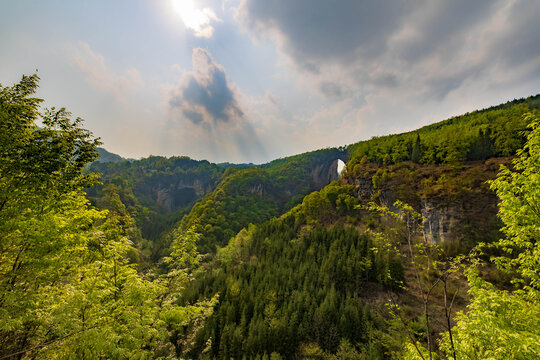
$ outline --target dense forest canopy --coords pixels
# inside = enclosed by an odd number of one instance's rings
[[[423,127],[417,130],[406,133],[372,138],[371,140],[359,142],[348,147],[351,158],[347,167],[349,171],[353,172],[356,165],[361,162],[364,157],[369,161],[385,165],[398,163],[404,161],[411,161],[422,164],[458,164],[465,161],[484,160],[493,157],[510,156],[523,146],[525,139],[524,132],[527,128],[527,123],[524,117],[525,113],[532,112],[536,114],[540,111],[540,94],[524,99],[516,100],[494,107],[469,113]]]

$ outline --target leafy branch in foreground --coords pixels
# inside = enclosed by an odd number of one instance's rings
[[[388,293],[389,300],[388,309],[395,319],[399,320],[410,341],[407,345],[408,350],[405,355],[413,358],[426,359],[432,359],[437,356],[433,332],[434,304],[433,294],[437,288],[442,287],[443,305],[446,331],[450,340],[450,348],[453,353],[452,314],[453,305],[457,294],[457,290],[450,296],[448,286],[463,261],[463,257],[459,256],[452,258],[445,257],[439,245],[429,243],[423,235],[421,223],[423,217],[409,205],[397,200],[392,209],[372,203],[367,206],[366,210],[376,212],[385,222],[385,230],[391,234],[375,233],[374,237],[380,240],[378,246],[384,246],[389,247],[406,259],[412,269],[414,284],[401,284],[400,288],[416,293],[422,304],[423,331],[419,331],[412,328],[410,320],[405,316],[392,291]],[[426,343],[427,349],[421,344],[421,340]],[[391,277],[390,272],[387,276]]]
[[[127,222],[112,211],[98,211],[90,207],[82,189],[96,181],[96,176],[83,174],[84,165],[96,158],[98,141],[88,131],[81,128],[81,119],[71,121],[68,111],[51,109],[40,114],[39,107],[41,100],[30,97],[36,91],[38,76],[23,76],[20,83],[10,87],[0,87],[0,357],[73,359],[96,358],[174,358],[176,351],[175,332],[192,318],[208,316],[212,302],[178,307],[176,298],[188,280],[186,266],[195,266],[193,254],[180,247],[176,251],[171,273],[162,277],[142,276],[128,260],[128,254],[134,250],[120,221]]]
[[[525,117],[531,130],[527,136],[527,143],[514,160],[512,169],[502,166],[498,178],[491,182],[491,186],[500,199],[499,208],[499,216],[504,224],[502,231],[507,236],[494,245],[502,251],[503,256],[492,256],[492,260],[499,269],[513,274],[515,290],[501,290],[481,278],[478,268],[481,264],[479,260],[472,264],[467,270],[467,276],[471,286],[470,292],[473,297],[467,313],[459,314],[455,332],[456,353],[459,359],[527,359],[540,358],[540,242],[540,166],[540,123],[537,116],[529,114]],[[448,355],[449,338],[445,338],[441,345]]]

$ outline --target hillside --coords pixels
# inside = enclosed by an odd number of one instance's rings
[[[414,132],[373,139],[350,146],[351,158],[341,179],[305,197],[302,203],[278,218],[241,230],[217,255],[184,293],[184,304],[192,303],[220,293],[220,299],[206,325],[195,332],[189,343],[177,350],[190,358],[204,351],[212,358],[264,357],[271,354],[285,358],[331,358],[332,354],[379,359],[396,357],[406,339],[406,330],[388,309],[388,297],[393,298],[407,324],[425,342],[426,327],[422,319],[423,295],[431,287],[430,316],[434,322],[429,329],[431,342],[445,329],[448,294],[454,294],[455,309],[464,309],[469,299],[464,289],[468,286],[461,271],[445,275],[453,262],[480,243],[494,244],[500,237],[502,224],[497,215],[497,197],[487,182],[495,179],[501,165],[510,166],[513,154],[525,143],[527,122],[523,115],[529,111],[537,111],[539,96],[535,96],[437,123]],[[420,217],[412,227],[389,215],[366,209],[373,204],[389,208],[392,212],[401,213],[396,201],[412,205],[411,210]],[[486,267],[482,276],[501,286],[508,286],[508,278],[492,267]],[[421,154],[459,152],[434,160],[425,154],[411,162],[410,156],[419,146]],[[208,220],[195,208],[191,215],[200,221],[198,229],[204,228]],[[407,234],[420,250],[411,257],[407,248]],[[421,288],[416,283],[415,267],[420,267]],[[213,238],[202,231],[203,242]],[[405,148],[409,156],[396,157]]]
[[[375,234],[383,234],[396,248],[403,248],[405,239],[395,231],[406,231],[401,224],[385,220],[381,215],[362,208],[373,202],[391,207],[397,199],[410,204],[423,216],[413,240],[419,244],[426,240],[436,247],[432,260],[438,259],[444,263],[452,256],[465,253],[480,242],[494,243],[499,237],[501,224],[497,217],[497,198],[485,182],[495,178],[500,164],[510,164],[509,157],[465,164],[460,167],[440,165],[420,165],[409,162],[386,166],[363,163],[360,177],[347,176],[305,197],[302,203],[280,217],[240,231],[227,246],[219,250],[216,258],[184,294],[184,302],[191,303],[218,293],[221,299],[207,325],[195,335],[192,345],[182,350],[192,357],[212,338],[211,356],[222,359],[247,355],[253,357],[276,352],[284,358],[292,358],[315,348],[328,353],[347,350],[373,358],[392,358],[403,340],[393,341],[396,329],[387,329],[388,316],[385,307],[389,291],[393,291],[401,306],[421,325],[421,304],[411,263],[406,251],[396,252]],[[439,310],[431,316],[444,321],[440,307],[443,302],[440,288],[436,288],[432,305]],[[447,283],[454,291],[464,284],[458,275]],[[457,298],[456,307],[461,310],[467,302],[464,291]],[[440,325],[433,325],[438,332],[445,329]],[[427,272],[422,274],[429,283],[429,276]]]
[[[355,173],[355,167],[365,156],[369,162],[387,165],[409,160],[421,164],[458,164],[468,161],[483,160],[493,157],[502,157],[514,155],[516,151],[523,146],[525,139],[524,131],[528,128],[523,116],[528,111],[538,112],[540,108],[540,94],[523,99],[516,100],[435,123],[407,133],[377,137],[350,145],[348,149],[351,157],[347,167],[351,173]]]
[[[540,165],[540,119],[536,96],[454,118],[408,133],[373,139],[344,148],[325,149],[276,160],[260,166],[222,165],[180,157],[151,157],[135,161],[97,162],[100,142],[64,109],[39,111],[40,99],[33,98],[39,78],[33,74],[12,87],[0,87],[0,269],[0,358],[220,359],[356,359],[537,358],[540,353],[540,264],[539,251]],[[338,160],[348,160],[346,170],[338,176]]]
[[[170,232],[179,224],[179,231],[185,231],[193,227],[204,236],[199,251],[204,252],[215,252],[217,246],[222,246],[241,229],[251,223],[258,223],[280,214],[299,202],[306,194],[319,189],[338,178],[337,158],[348,159],[344,149],[324,149],[277,160],[257,166],[226,164],[213,164],[206,161],[198,161],[183,157],[168,158],[155,156],[135,161],[105,162],[93,162],[87,171],[101,174],[102,184],[87,190],[88,197],[96,206],[116,211],[134,218],[139,231],[132,239],[146,259],[156,262],[167,253],[171,240]],[[113,203],[112,198],[118,198],[121,210]]]
[[[116,162],[129,161],[133,161],[133,159],[126,159],[122,157],[119,155],[112,153],[101,147],[98,147],[99,157],[94,161],[97,162]]]

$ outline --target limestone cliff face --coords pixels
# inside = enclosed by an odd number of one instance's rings
[[[264,185],[261,183],[256,183],[258,184],[254,184],[248,188],[248,192],[254,194],[261,196],[263,196],[265,192]]]
[[[422,199],[421,213],[423,221],[423,228],[425,239],[431,243],[441,243],[451,241],[457,235],[460,225],[465,221],[465,214],[463,210],[463,205],[459,202],[441,203],[435,198]]]
[[[424,166],[416,164],[397,165],[388,167],[384,170],[385,176],[380,176],[383,172],[380,167],[372,164],[366,164],[361,172],[346,177],[347,183],[355,185],[357,195],[359,200],[364,203],[374,200],[381,204],[391,208],[396,200],[400,200],[411,205],[422,217],[423,230],[426,241],[434,243],[445,243],[455,241],[465,241],[474,242],[497,236],[497,230],[500,226],[496,217],[497,211],[497,197],[489,188],[485,181],[495,178],[499,164],[508,162],[507,158],[495,161],[481,163],[469,164],[460,169],[438,166]],[[379,178],[374,182],[374,176]]]
[[[320,189],[327,185],[331,182],[339,179],[338,168],[338,159],[333,160],[317,165],[311,170],[310,175],[314,188]]]
[[[215,186],[211,181],[205,181],[197,178],[191,179],[180,178],[168,186],[163,186],[153,189],[153,197],[158,205],[168,211],[172,211],[188,205],[198,198],[213,190]]]

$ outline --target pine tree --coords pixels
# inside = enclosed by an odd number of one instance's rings
[[[418,133],[414,142],[410,158],[411,158],[411,161],[416,163],[420,163],[421,160],[423,155],[422,143],[421,142],[420,136]]]

